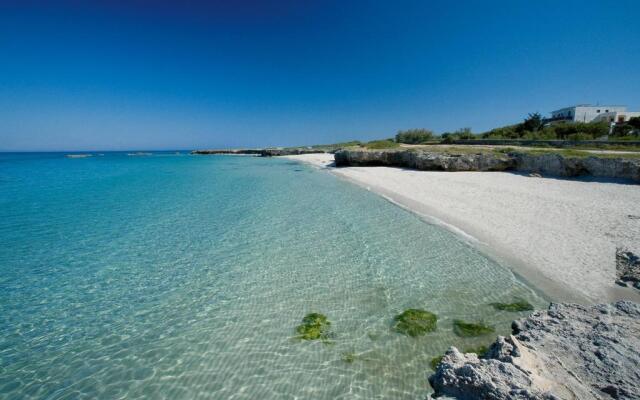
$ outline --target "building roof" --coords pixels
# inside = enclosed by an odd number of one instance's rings
[[[602,105],[598,104],[595,105],[591,104],[579,104],[575,105],[561,108],[551,111],[552,113],[554,112],[580,107],[588,107],[595,108],[600,107],[598,108],[617,107],[628,107],[625,105],[616,105],[606,104]]]

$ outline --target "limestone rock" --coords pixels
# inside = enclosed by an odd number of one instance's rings
[[[616,276],[617,278],[616,283],[621,285],[624,283],[626,287],[628,281],[632,284],[636,284],[640,283],[640,257],[629,251],[619,247],[616,251]]]
[[[615,303],[590,306],[583,306],[572,304],[552,304],[547,311],[539,311],[526,318],[513,322],[514,335],[507,338],[499,336],[483,360],[473,354],[463,354],[451,347],[443,358],[436,371],[430,378],[436,396],[448,396],[463,400],[476,399],[640,399],[640,304],[624,301]]]
[[[476,154],[451,154],[420,151],[409,151],[401,150],[395,151],[341,150],[335,153],[336,166],[395,166],[411,168],[421,170],[464,171],[500,171],[509,169],[514,166],[513,160],[507,155],[500,155],[480,153]]]
[[[453,154],[413,149],[409,150],[380,150],[376,151],[361,149],[345,149],[335,152],[335,162],[337,167],[348,166],[392,166],[422,170],[451,171],[501,171],[510,170],[529,173],[529,176],[536,177],[546,175],[567,177],[588,176],[633,180],[640,183],[640,159],[609,158],[597,157],[566,157],[560,154],[537,154],[514,152],[506,154],[495,152],[480,152],[476,154]]]

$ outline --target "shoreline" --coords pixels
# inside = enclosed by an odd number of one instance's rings
[[[533,178],[505,172],[440,172],[408,170],[391,167],[333,167],[332,154],[307,154],[282,157],[324,169],[336,176],[381,196],[395,205],[415,214],[426,222],[449,230],[506,268],[552,301],[586,303],[609,302],[621,299],[640,301],[640,292],[615,285],[615,246],[622,245],[637,251],[633,238],[640,238],[640,224],[618,217],[613,223],[601,211],[610,211],[620,205],[632,208],[634,204],[640,204],[640,191],[633,191],[628,185],[547,178]],[[584,209],[580,208],[580,193],[598,193],[597,198]],[[552,193],[548,197],[543,196],[540,191],[543,185]],[[535,196],[532,203],[527,196]]]

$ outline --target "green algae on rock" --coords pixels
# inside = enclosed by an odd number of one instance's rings
[[[440,355],[440,356],[435,357],[430,360],[430,364],[432,369],[436,371],[437,367],[443,359],[444,355]]]
[[[315,340],[319,339],[326,340],[330,337],[328,330],[331,324],[325,315],[318,313],[308,313],[302,320],[302,324],[297,327],[296,331],[301,339],[306,340]]]
[[[437,323],[437,316],[430,312],[418,309],[408,309],[394,318],[395,323],[393,327],[395,331],[413,337],[421,336],[436,329]]]
[[[460,320],[453,320],[454,333],[461,337],[472,337],[484,335],[492,333],[496,330],[495,329],[482,323],[470,323]]]
[[[464,348],[463,353],[475,353],[480,358],[484,357],[487,353],[489,351],[489,347],[484,345],[480,345],[475,347],[470,347]],[[436,370],[438,366],[442,360],[445,354],[435,357],[430,360],[430,365],[433,370]]]
[[[535,308],[528,302],[524,300],[518,300],[512,303],[499,303],[501,302],[490,303],[495,309],[503,311],[515,312],[526,311],[531,311]]]

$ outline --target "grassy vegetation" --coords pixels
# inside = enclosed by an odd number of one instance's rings
[[[495,329],[480,322],[478,323],[470,323],[460,320],[454,320],[453,324],[454,328],[454,333],[461,337],[474,337],[494,333]]]
[[[328,340],[330,336],[329,330],[331,323],[324,314],[316,313],[308,313],[302,320],[302,324],[297,327],[296,330],[299,338],[305,340],[316,340],[320,339],[324,340]]]
[[[437,316],[430,312],[418,309],[408,309],[394,318],[394,323],[393,327],[395,331],[412,337],[422,336],[429,332],[431,332],[435,330],[437,326]]]
[[[400,147],[400,144],[395,142],[391,140],[378,140],[374,141],[370,141],[363,146],[369,149],[391,149]]]
[[[512,303],[499,303],[501,302],[490,303],[495,309],[503,311],[515,312],[530,311],[534,310],[534,308],[529,302],[520,299]]]
[[[364,144],[360,141],[355,140],[355,141],[342,142],[338,143],[330,144],[316,145],[310,146],[312,149],[326,151],[333,151],[344,148],[353,147],[358,147]]]
[[[616,125],[611,133],[609,123],[605,122],[586,123],[576,122],[547,122],[538,112],[529,115],[520,123],[496,128],[480,134],[474,134],[470,128],[463,128],[453,132],[446,132],[437,137],[431,130],[420,128],[397,131],[396,138],[368,141],[370,142],[352,141],[332,144],[311,146],[312,149],[327,151],[349,148],[369,149],[373,150],[396,149],[400,147],[414,145],[439,145],[429,147],[427,150],[455,154],[464,154],[494,152],[509,153],[505,150],[483,149],[472,146],[465,149],[460,144],[454,148],[441,145],[452,144],[457,140],[471,139],[478,140],[484,139],[541,141],[562,140],[566,146],[571,146],[571,149],[551,149],[551,152],[571,157],[587,157],[593,155],[588,153],[571,153],[571,150],[614,150],[636,152],[640,153],[640,145],[634,144],[610,144],[605,140],[594,143],[580,143],[584,141],[591,141],[607,136],[610,141],[640,141],[640,118],[633,118],[626,123]],[[534,143],[529,147],[551,148],[550,143]],[[612,157],[602,154],[598,154],[598,157]]]

